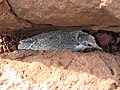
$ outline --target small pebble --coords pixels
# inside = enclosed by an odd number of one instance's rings
[[[114,52],[118,51],[118,46],[114,45],[110,46],[112,47],[111,50],[112,48],[112,52]]]
[[[99,34],[95,34],[97,35],[95,36],[101,47],[102,46],[106,46],[110,44],[112,42],[113,38],[112,36],[105,33],[97,33]]]

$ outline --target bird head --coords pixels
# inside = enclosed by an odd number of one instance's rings
[[[91,35],[87,33],[81,31],[75,34],[75,36],[78,46],[77,44],[76,47],[73,49],[76,51],[85,50],[87,48],[94,48],[100,50],[102,50],[102,48],[98,46],[96,42],[94,37]]]

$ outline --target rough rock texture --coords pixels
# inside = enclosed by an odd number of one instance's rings
[[[97,90],[111,90],[115,89],[120,90],[120,53],[115,51],[120,50],[120,34],[117,32],[120,32],[120,0],[0,0],[0,35],[7,36],[3,34],[9,34],[17,37],[14,35],[26,37],[34,35],[43,32],[54,30],[66,30],[70,31],[75,30],[87,30],[99,32],[95,30],[101,30],[114,31],[114,34],[112,31],[112,35],[107,33],[103,35],[97,35],[96,37],[102,38],[105,37],[104,42],[99,43],[105,46],[111,44],[115,50],[114,55],[103,52],[98,51],[86,53],[81,53],[66,51],[59,52],[51,51],[32,51],[26,50],[16,51],[9,53],[0,54],[0,90],[41,90],[81,90],[88,90],[92,89]],[[11,44],[12,47],[14,43],[7,42],[7,44]],[[7,40],[12,41],[13,39]],[[116,33],[118,33],[116,38]],[[101,41],[102,39],[97,40]],[[7,50],[9,51],[9,47]]]
[[[6,0],[0,0],[0,33],[2,33],[6,32],[10,33],[12,29],[20,29],[24,27],[31,27],[31,24],[27,22],[26,21],[21,19],[15,15],[14,14],[11,10],[11,8],[7,2]]]
[[[113,24],[119,22],[120,22],[120,21],[116,19],[116,18],[120,19],[120,1],[118,0],[115,1],[111,0],[66,0],[68,1],[60,0],[22,0],[18,1],[12,0],[8,0],[11,6],[13,11],[14,11],[16,15],[26,20],[28,20],[34,23],[41,24],[46,24],[63,25],[72,25],[89,24],[109,24]],[[106,4],[104,6],[104,10],[102,10],[103,6],[102,4]]]
[[[15,32],[14,34],[18,34],[19,36],[19,31],[20,31],[24,33],[27,31],[28,33],[31,27],[32,27],[33,29],[34,28],[34,25],[39,24],[50,24],[59,26],[71,26],[90,25],[102,25],[104,26],[97,27],[97,29],[100,28],[102,29],[113,26],[114,27],[119,27],[117,30],[113,28],[114,31],[120,31],[120,4],[120,0],[78,0],[36,0],[0,0],[0,34]],[[30,27],[30,28],[24,30],[21,29],[25,28],[27,27]],[[38,29],[40,30],[37,31],[42,31],[39,29],[43,26],[41,25]],[[43,31],[45,31],[43,27],[42,32]],[[35,30],[35,29],[32,30],[36,31]],[[96,30],[96,27],[94,27],[95,28]]]
[[[113,41],[113,37],[105,33],[103,34],[97,34],[96,36],[100,45],[102,46],[106,46],[110,44],[108,43],[111,43]]]
[[[48,51],[29,51],[22,50],[20,51],[15,51],[11,53],[6,53],[1,55],[0,62],[0,77],[0,87],[1,89],[10,90],[8,89],[16,90],[20,89],[21,90],[92,90],[120,90],[120,58],[119,56],[115,56],[107,53],[98,51],[87,53],[81,53],[66,51],[58,52],[52,51],[54,52]]]

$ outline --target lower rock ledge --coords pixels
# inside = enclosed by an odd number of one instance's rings
[[[119,66],[120,57],[100,51],[90,52],[86,53],[82,53],[66,51],[57,52],[55,51],[36,51],[26,50],[28,51],[22,50],[18,50],[20,51],[15,51],[11,53],[7,53],[0,55],[0,90],[28,90],[91,90],[89,89],[96,90],[111,90],[115,89],[116,90],[120,90],[120,64]]]

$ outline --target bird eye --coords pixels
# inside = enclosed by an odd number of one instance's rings
[[[88,44],[88,46],[93,46],[90,44]]]

